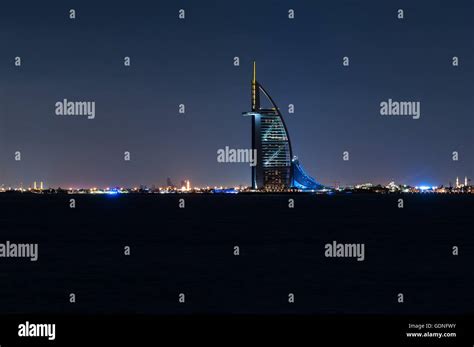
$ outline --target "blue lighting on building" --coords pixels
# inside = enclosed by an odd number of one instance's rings
[[[295,157],[292,161],[293,176],[292,183],[292,187],[303,190],[319,190],[324,189],[324,186],[319,183],[312,177],[307,174],[297,158]]]
[[[227,188],[229,189],[214,189],[213,188],[212,193],[223,194],[238,194],[238,191],[236,189],[232,188]]]

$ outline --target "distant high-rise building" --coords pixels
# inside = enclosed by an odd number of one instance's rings
[[[166,183],[167,181],[166,185],[167,183],[167,187],[174,187],[173,181],[172,183],[170,176],[169,178],[168,176]]]
[[[257,161],[256,165],[252,167],[252,188],[260,190],[282,190],[290,188],[307,189],[315,190],[324,188],[321,184],[317,183],[313,178],[306,174],[297,158],[293,156],[291,144],[287,128],[282,115],[279,109],[269,94],[256,79],[256,65],[254,61],[253,68],[253,76],[251,84],[251,111],[243,114],[252,117],[252,149],[256,150],[257,156]],[[266,108],[261,106],[261,92],[271,106]]]
[[[40,190],[43,190],[43,183],[41,180],[40,185]]]
[[[35,191],[37,188],[37,183],[38,182],[34,181],[33,188]]]

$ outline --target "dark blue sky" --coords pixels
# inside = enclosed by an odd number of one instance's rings
[[[188,177],[194,185],[225,185],[250,184],[250,168],[245,164],[221,164],[216,161],[216,150],[223,147],[246,148],[250,147],[250,119],[240,115],[250,107],[251,61],[256,59],[258,80],[270,93],[283,112],[291,136],[293,149],[308,172],[324,184],[350,184],[369,181],[387,183],[392,180],[409,184],[446,184],[457,176],[474,176],[473,100],[474,82],[474,1],[257,1],[63,1],[2,3],[0,11],[0,185],[30,185],[35,180],[54,186],[164,185],[168,176],[176,182]],[[96,101],[96,119],[55,116],[54,103],[64,99]],[[390,98],[398,101],[421,101],[421,118],[380,116],[379,103]],[[69,8],[77,9],[77,18],[73,21],[68,18]],[[397,8],[405,9],[405,20],[397,20]],[[14,67],[14,56],[22,56],[22,68]],[[13,161],[13,152],[22,151],[22,162]],[[123,151],[131,151],[132,162],[123,161]],[[123,56],[131,56],[131,67],[123,67]],[[342,56],[350,56],[350,68],[342,66]],[[186,20],[178,20],[179,8],[186,9]],[[178,115],[179,103],[186,104],[186,115]],[[287,19],[288,8],[295,9],[295,20]],[[451,66],[452,56],[459,56],[460,66]],[[343,161],[341,153],[346,150],[350,152],[350,161]],[[233,66],[233,56],[240,56],[241,67]],[[454,163],[450,155],[459,150],[460,160]],[[295,104],[295,114],[287,114],[289,103]]]

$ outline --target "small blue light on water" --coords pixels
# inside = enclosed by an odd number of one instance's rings
[[[422,185],[418,187],[419,189],[423,191],[432,189],[433,187],[425,185]]]

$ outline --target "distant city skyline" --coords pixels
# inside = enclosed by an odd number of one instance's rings
[[[270,1],[243,1],[231,8],[225,3],[211,1],[158,4],[136,1],[131,8],[127,2],[97,3],[92,1],[19,4],[7,3],[0,6],[2,54],[0,59],[0,185],[15,186],[44,182],[44,187],[102,187],[151,185],[164,186],[168,177],[175,183],[189,179],[194,186],[251,186],[251,177],[248,163],[217,163],[216,150],[226,147],[251,148],[250,121],[241,114],[249,109],[252,60],[257,60],[259,77],[279,106],[291,135],[293,151],[303,163],[306,171],[326,186],[360,184],[365,182],[439,186],[474,177],[474,125],[472,95],[474,88],[473,1],[457,1],[458,6],[421,1],[354,2],[346,1],[336,3],[296,1],[291,3],[295,19],[288,19],[289,4]],[[419,102],[420,118],[381,115],[380,104],[389,100]],[[56,112],[55,104],[64,100],[94,102],[94,116],[72,116]],[[76,9],[76,19],[69,19],[69,9]],[[404,19],[397,18],[397,9],[404,9]],[[178,19],[179,9],[185,9],[185,19]],[[343,161],[344,151],[350,152],[350,160]],[[21,57],[21,66],[15,66],[15,57]],[[130,67],[124,64],[125,57],[130,57]],[[453,57],[458,57],[459,65],[453,66]],[[16,151],[21,152],[21,160],[15,160]],[[130,160],[124,161],[125,152],[129,152]],[[290,104],[294,106],[294,113],[288,113]],[[349,65],[343,65],[344,57],[348,57]],[[453,152],[458,152],[458,160],[453,160]]]

